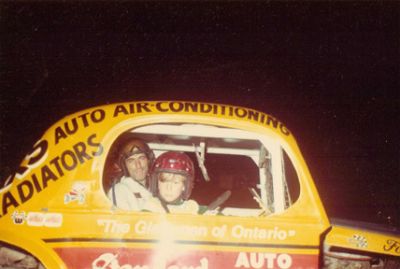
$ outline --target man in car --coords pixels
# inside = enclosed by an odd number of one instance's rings
[[[201,209],[197,202],[189,199],[194,185],[194,166],[192,160],[185,153],[169,151],[162,154],[155,160],[152,169],[150,181],[150,190],[155,198],[149,200],[144,208],[150,211],[157,212],[198,214]]]
[[[118,183],[113,184],[108,193],[108,197],[113,201],[114,206],[124,210],[134,210],[138,211],[142,210],[144,204],[152,195],[147,189],[149,173],[150,168],[154,159],[154,153],[144,141],[136,138],[130,138],[125,141],[119,149],[118,154],[119,161],[118,162],[122,170],[123,175]]]

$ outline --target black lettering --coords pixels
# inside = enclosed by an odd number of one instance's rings
[[[221,107],[221,115],[225,115],[225,112],[226,106],[223,105],[219,107]]]
[[[147,112],[151,112],[151,111],[148,107],[149,104],[147,103],[138,103],[137,106],[137,110],[140,114],[143,111]]]
[[[278,126],[278,120],[268,115],[267,116],[266,124],[269,125],[271,125],[272,122],[272,126],[275,128],[279,127]]]
[[[72,151],[71,150],[67,150],[63,152],[61,156],[61,161],[63,168],[70,171],[76,168],[76,167],[78,163],[76,157]],[[72,163],[69,165],[67,161],[68,158],[69,156],[71,161],[72,159]]]
[[[65,131],[70,135],[75,133],[78,129],[78,124],[76,118],[73,118],[71,121],[72,125],[72,129],[70,129],[70,127],[68,123],[69,122],[66,122],[64,123]]]
[[[395,253],[400,253],[400,242],[397,241],[392,239],[388,239],[390,240],[387,240],[386,245],[382,248],[386,251],[389,251],[394,250]]]
[[[135,112],[135,104],[131,104],[133,103],[129,104],[129,112],[130,114],[134,114]]]
[[[258,121],[259,119],[259,115],[260,113],[256,111],[250,110],[249,109],[248,118],[250,120]]]
[[[2,215],[6,215],[10,206],[12,206],[15,208],[17,208],[19,205],[17,201],[14,197],[11,192],[7,191],[4,195],[2,199]]]
[[[64,173],[61,167],[59,162],[60,158],[58,156],[56,157],[49,162],[55,166],[60,177],[64,175]]]
[[[97,149],[99,150],[92,152],[93,157],[94,156],[100,156],[102,154],[103,150],[103,145],[102,147],[101,143],[97,143],[93,141],[94,139],[95,137],[96,139],[96,134],[91,135],[88,139],[87,144],[93,147],[99,148]]]
[[[183,110],[184,109],[184,105],[180,102],[171,102],[169,105],[171,111],[175,112],[179,112]]]
[[[240,118],[242,118],[246,117],[247,113],[248,112],[244,109],[240,108],[235,108],[235,115]]]
[[[17,185],[17,188],[20,200],[21,200],[21,203],[23,203],[30,199],[32,196],[34,192],[34,190],[33,186],[31,182],[27,180],[24,180],[24,181]]]
[[[198,110],[198,103],[186,103],[184,104],[185,108],[185,112],[197,112]]]
[[[289,134],[290,136],[290,132],[281,122],[280,127],[280,129],[283,134],[288,136]]]
[[[49,167],[45,165],[45,166],[42,167],[41,170],[42,183],[43,189],[46,188],[47,188],[48,182],[50,180],[56,181],[58,179],[56,175],[53,173]]]
[[[265,119],[265,114],[261,114],[261,117],[260,122],[263,123],[264,123]]]
[[[48,147],[48,143],[47,140],[41,140],[38,144],[34,146],[31,154],[29,155],[30,157],[28,164],[31,165],[37,162],[44,156],[47,151]],[[37,156],[32,155],[37,151],[38,151],[36,155]]]
[[[200,111],[203,113],[208,113],[212,110],[212,106],[209,104],[200,104]]]
[[[100,109],[93,111],[90,115],[91,119],[94,123],[98,123],[104,120],[105,116],[105,111],[101,109]]]
[[[90,124],[89,123],[87,119],[87,115],[90,113],[85,113],[79,116],[80,119],[81,117],[83,124],[83,126],[86,127]]]
[[[55,144],[58,144],[59,140],[63,138],[65,138],[63,139],[67,138],[67,136],[64,132],[64,130],[60,127],[57,127],[55,130]]]
[[[124,115],[128,115],[128,111],[126,109],[123,105],[117,105],[115,108],[113,115],[113,117],[115,117],[119,116],[120,113],[123,113]]]
[[[88,161],[89,160],[92,158],[86,152],[86,146],[83,142],[79,142],[73,146],[74,151],[78,159],[81,164],[84,163],[85,160],[84,159],[85,157]]]
[[[213,114],[218,114],[218,105],[215,105],[214,103],[213,108]]]
[[[233,111],[234,111],[232,107],[228,107],[229,109],[229,116],[233,116]]]
[[[162,105],[165,103],[161,102],[157,102],[159,103],[155,103],[157,104],[155,105],[157,110],[161,112],[167,112],[168,110],[167,108],[163,108]]]
[[[35,188],[38,193],[41,192],[42,189],[39,183],[36,175],[34,174],[32,174],[32,180],[34,184]]]

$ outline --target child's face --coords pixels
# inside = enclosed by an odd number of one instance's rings
[[[185,189],[185,184],[186,177],[182,175],[178,174],[171,173],[165,172],[161,172],[158,178],[158,183],[159,193],[162,198],[167,202],[170,203],[175,201],[179,198],[180,198],[182,194]]]

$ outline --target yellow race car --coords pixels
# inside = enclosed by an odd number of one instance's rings
[[[309,171],[290,130],[275,117],[252,109],[228,105],[182,101],[152,101],[121,103],[91,108],[65,117],[49,128],[26,156],[17,170],[9,177],[0,192],[0,268],[151,269],[262,268],[302,269],[323,268],[400,268],[400,233],[393,229],[379,230],[375,227],[348,221],[328,219]],[[205,209],[201,212],[177,211],[128,210],[117,203],[113,195],[115,185],[120,183],[124,170],[118,150],[126,136],[145,141],[155,158],[166,152],[184,152],[194,164],[193,188],[189,196]]]

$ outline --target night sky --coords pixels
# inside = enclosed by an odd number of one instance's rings
[[[138,2],[118,1],[114,2],[21,2],[1,1],[0,6],[1,81],[0,112],[1,179],[5,178],[17,167],[24,155],[49,126],[67,114],[97,105],[123,101],[150,100],[188,100],[214,102],[250,107],[273,115],[285,123],[294,134],[308,164],[329,216],[384,223],[400,227],[399,181],[400,177],[399,120],[400,4],[395,2],[276,2]]]

